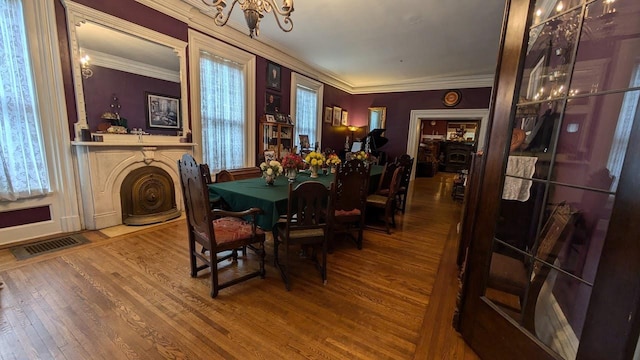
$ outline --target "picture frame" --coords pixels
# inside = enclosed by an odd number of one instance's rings
[[[265,113],[268,114],[275,114],[279,112],[280,112],[281,100],[281,96],[277,94],[270,92],[266,92],[265,97]]]
[[[266,87],[272,89],[279,91],[281,90],[281,67],[275,63],[269,62],[267,64]]]
[[[266,114],[265,117],[266,121],[271,123],[275,123],[276,121],[274,115],[270,114]]]
[[[180,104],[180,98],[157,93],[145,92],[145,100],[147,128],[152,129],[172,129],[177,130],[181,129]]]
[[[304,135],[300,134],[299,136],[300,144],[301,149],[308,149],[310,148],[310,144],[308,135]]]
[[[290,125],[295,125],[295,121],[293,116],[291,115],[287,115],[287,120]]]
[[[288,123],[288,120],[286,115],[281,113],[278,113],[274,115],[277,123]]]
[[[334,106],[333,109],[332,126],[341,126],[341,121],[342,109],[339,107],[338,106]]]
[[[341,125],[346,126],[348,125],[348,112],[345,110],[343,110],[341,116]]]
[[[324,123],[332,123],[333,114],[333,110],[332,107],[325,107],[324,118]]]

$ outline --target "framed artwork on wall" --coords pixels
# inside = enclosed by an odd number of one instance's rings
[[[333,111],[332,107],[325,107],[324,118],[324,123],[332,123]]]
[[[266,99],[265,112],[267,114],[274,114],[280,111],[281,99],[280,95],[275,94],[270,92],[266,92],[265,101]]]
[[[341,126],[341,121],[342,109],[339,107],[338,106],[334,106],[333,109],[332,126]]]
[[[278,65],[268,61],[267,68],[267,73],[266,86],[271,89],[279,91],[281,90],[281,67]]]
[[[343,110],[341,116],[341,125],[346,126],[348,125],[348,112],[345,110]]]
[[[146,108],[147,128],[166,129],[181,129],[181,123],[179,107],[180,98],[148,92],[145,92],[146,102],[145,101]]]

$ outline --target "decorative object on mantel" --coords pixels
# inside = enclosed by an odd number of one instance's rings
[[[260,163],[260,168],[262,171],[262,176],[265,180],[267,185],[274,185],[275,180],[277,176],[281,175],[283,173],[283,169],[282,165],[277,161],[273,160],[268,163],[264,162]]]
[[[263,13],[273,12],[274,16],[279,27],[285,32],[290,32],[293,27],[293,23],[289,15],[294,11],[293,0],[282,0],[282,7],[278,7],[275,2],[277,0],[233,0],[230,9],[226,15],[223,11],[227,4],[227,0],[201,0],[204,4],[215,8],[216,12],[214,16],[214,23],[219,26],[223,26],[227,23],[232,12],[237,3],[244,12],[245,19],[249,28],[249,36],[252,38],[259,35],[259,27],[260,19],[264,17]],[[282,16],[282,20],[278,16]]]
[[[449,90],[445,92],[445,93],[442,100],[444,105],[448,107],[453,107],[457,105],[458,105],[461,100],[461,92],[458,90]]]

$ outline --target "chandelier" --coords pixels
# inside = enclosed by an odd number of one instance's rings
[[[201,0],[205,5],[215,7],[216,13],[214,19],[215,24],[219,26],[225,26],[234,8],[237,3],[244,12],[245,19],[249,28],[249,36],[252,38],[259,35],[259,27],[260,19],[264,17],[264,13],[274,12],[273,13],[278,25],[283,31],[288,32],[292,30],[293,24],[290,18],[290,14],[294,11],[293,4],[293,0],[282,0],[283,4],[280,9],[275,3],[276,0],[233,0],[230,9],[225,16],[224,9],[227,5],[227,0]]]

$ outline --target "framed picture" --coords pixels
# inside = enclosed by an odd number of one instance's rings
[[[341,125],[346,126],[348,125],[348,112],[344,110],[343,109],[341,116]]]
[[[270,114],[268,114],[264,117],[266,117],[266,121],[268,122],[275,123],[276,121],[274,115]]]
[[[286,115],[281,113],[278,113],[274,115],[276,120],[276,122],[281,123],[288,123],[288,120]]]
[[[265,150],[263,154],[264,156],[264,161],[268,163],[271,161],[277,160],[276,159],[276,155],[274,150]]]
[[[146,100],[146,108],[147,124],[148,128],[169,129],[181,129],[181,123],[179,107],[180,99],[175,97],[147,92],[145,92]]]
[[[293,116],[292,118],[292,115],[287,115],[287,119],[289,124],[291,125],[295,125],[295,121]]]
[[[309,140],[308,135],[299,135],[300,145],[301,149],[308,149],[310,148],[310,144]]]
[[[341,126],[341,120],[342,110],[340,107],[334,106],[333,109],[332,126]]]
[[[281,68],[279,65],[269,62],[268,61],[267,68],[267,73],[266,84],[267,88],[273,89],[279,91],[281,90]]]
[[[325,107],[324,118],[324,123],[332,123],[333,111],[332,107]]]
[[[265,98],[266,102],[265,109],[265,113],[270,114],[274,114],[280,112],[281,96],[273,93],[267,92]]]

